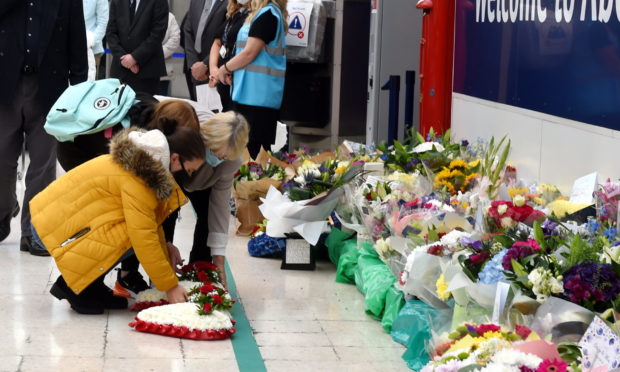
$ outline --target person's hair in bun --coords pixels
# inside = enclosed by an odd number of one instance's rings
[[[175,119],[167,118],[159,118],[157,125],[158,129],[164,133],[164,135],[169,136],[173,134],[177,129],[178,125],[177,121]]]
[[[187,127],[199,130],[199,123],[197,115],[194,109],[188,102],[176,99],[168,99],[156,104],[147,125],[147,129],[159,129],[163,131],[159,124],[161,118],[175,119],[178,127]]]

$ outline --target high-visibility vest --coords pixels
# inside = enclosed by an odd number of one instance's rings
[[[259,11],[250,24],[244,24],[237,34],[236,51],[237,56],[245,48],[251,25],[259,16],[270,10],[278,20],[278,26],[276,37],[260,51],[256,58],[242,69],[233,72],[232,100],[237,103],[247,105],[279,109],[282,102],[286,68],[286,52],[284,22],[281,10],[274,3],[270,3]]]

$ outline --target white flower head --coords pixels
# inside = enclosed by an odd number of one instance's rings
[[[416,146],[413,150],[414,153],[421,153],[429,151],[433,149],[434,146],[438,152],[442,152],[446,149],[440,143],[434,142],[425,142]]]
[[[515,226],[516,224],[516,223],[512,218],[508,217],[504,217],[503,219],[502,217],[500,221],[502,229],[503,228],[510,228]]]
[[[502,204],[498,206],[497,209],[498,214],[501,215],[507,212],[508,206],[506,204]]]
[[[525,197],[522,195],[516,195],[513,199],[513,204],[518,207],[520,207],[524,205],[525,203]]]

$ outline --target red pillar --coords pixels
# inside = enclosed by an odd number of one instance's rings
[[[454,24],[455,0],[420,0],[417,7],[424,10],[420,57],[420,132],[426,134],[432,128],[437,132],[442,133],[450,128],[451,114],[454,42]]]

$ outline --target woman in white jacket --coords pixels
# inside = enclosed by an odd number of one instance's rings
[[[108,0],[83,0],[83,9],[86,29],[87,39],[88,65],[89,65],[88,80],[96,80],[96,71],[98,67],[100,59],[104,52],[102,40],[105,35],[106,28],[108,21],[109,13]]]
[[[180,29],[174,15],[169,12],[168,25],[167,30],[162,43],[162,46],[166,65],[167,75],[161,78],[160,89],[160,95],[169,96],[169,85],[174,76],[174,66],[172,62],[172,55],[180,47]]]

